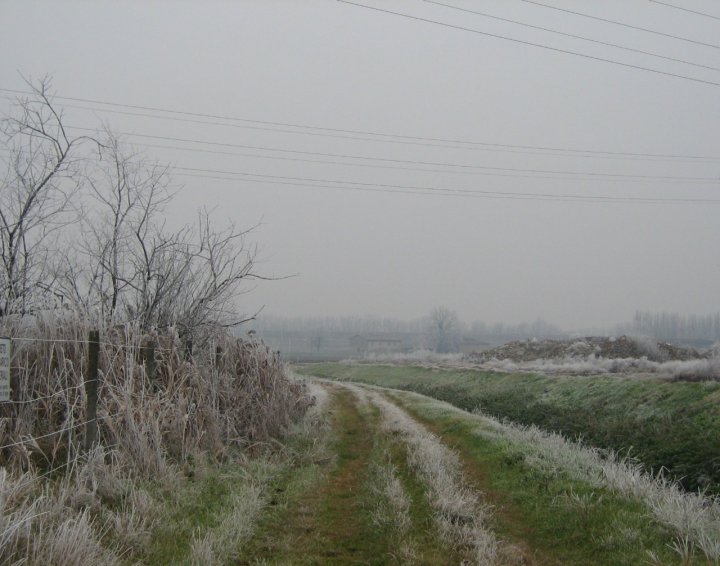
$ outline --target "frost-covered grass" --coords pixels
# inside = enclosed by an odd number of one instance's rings
[[[584,444],[635,457],[646,471],[664,469],[667,477],[679,481],[686,490],[720,494],[720,442],[720,382],[711,381],[699,382],[671,381],[657,378],[622,376],[550,376],[414,367],[324,364],[307,368],[319,375],[416,391],[448,402],[469,411],[479,408],[486,414],[525,425],[535,425],[544,430],[561,433],[570,438],[582,437]]]
[[[458,353],[438,353],[431,350],[423,349],[405,353],[368,353],[361,357],[347,360],[347,363],[378,363],[401,364],[445,364],[452,365],[461,363],[465,355]]]
[[[146,542],[155,523],[155,506],[149,503],[147,494],[128,477],[114,463],[107,464],[108,453],[101,448],[96,448],[81,462],[77,462],[74,473],[53,481],[33,471],[14,476],[0,467],[0,564],[90,565],[101,564],[119,564],[122,556],[137,544]]]
[[[720,380],[720,358],[688,360],[676,360],[659,362],[650,360],[646,357],[636,358],[597,358],[593,356],[542,359],[520,362],[507,359],[500,360],[492,359],[476,364],[465,363],[465,367],[473,367],[477,369],[512,373],[523,372],[533,372],[547,374],[582,375],[598,375],[638,373],[651,374],[662,377],[699,381],[708,380]]]
[[[401,563],[410,564],[416,562],[417,556],[416,545],[412,531],[413,526],[410,514],[411,500],[399,477],[397,467],[392,464],[389,452],[384,452],[381,456],[379,462],[375,462],[371,471],[373,482],[372,487],[377,499],[377,503],[373,513],[373,522],[377,528],[389,531],[397,549],[396,553]]]
[[[652,475],[645,472],[637,462],[620,458],[614,453],[591,448],[569,440],[561,435],[543,431],[535,426],[521,426],[495,420],[482,415],[474,416],[481,425],[477,430],[477,434],[491,437],[498,441],[508,443],[510,450],[522,456],[529,467],[550,472],[561,470],[572,478],[586,482],[595,487],[603,487],[640,501],[647,506],[657,521],[672,529],[678,541],[688,541],[713,562],[720,562],[720,500],[697,493],[686,493],[677,483],[664,478],[662,474]]]
[[[446,419],[455,422],[464,422],[468,432],[491,443],[485,446],[485,458],[492,458],[492,450],[501,450],[504,465],[533,471],[530,475],[525,471],[523,482],[538,478],[546,482],[565,482],[569,485],[588,486],[582,493],[576,493],[571,486],[557,497],[557,501],[579,513],[591,513],[594,505],[617,506],[625,499],[641,503],[657,523],[667,528],[672,534],[667,546],[673,548],[681,559],[705,559],[711,564],[720,564],[720,501],[697,493],[686,493],[677,484],[660,476],[647,474],[636,463],[618,458],[615,454],[586,447],[555,434],[545,432],[533,426],[525,427],[497,420],[478,413],[472,414],[445,403],[409,392],[397,392],[392,396],[431,421]],[[620,539],[627,536],[627,543],[640,536],[639,532],[629,536],[634,527],[617,524],[617,535],[605,535],[606,542],[613,538],[613,546],[623,544]],[[615,493],[618,497],[616,502],[603,501],[602,492]],[[618,509],[618,518],[624,515]]]
[[[322,475],[317,463],[329,460],[328,443],[329,428],[327,410],[328,395],[325,389],[313,383],[308,383],[308,389],[316,401],[301,420],[292,425],[283,441],[268,445],[259,445],[251,459],[246,456],[239,460],[229,460],[220,466],[199,467],[191,481],[187,481],[162,499],[162,528],[156,529],[151,544],[137,556],[144,563],[173,565],[178,564],[218,565],[238,562],[249,542],[263,526],[268,514],[278,511],[274,501],[279,486],[291,490],[306,490]]]
[[[201,467],[216,468],[242,451],[281,438],[305,411],[310,400],[301,382],[287,377],[281,359],[260,343],[244,342],[219,332],[211,342],[198,346],[192,359],[186,359],[183,345],[174,331],[144,334],[132,326],[109,328],[101,333],[97,417],[98,431],[97,446],[88,453],[83,449],[86,420],[86,391],[89,326],[81,319],[53,319],[49,316],[21,324],[4,321],[0,328],[0,335],[13,337],[13,402],[0,405],[0,563],[65,564],[108,564],[127,557],[147,542],[154,527],[157,498],[143,496],[143,485],[160,494],[185,484]],[[155,344],[153,363],[148,364],[148,343]],[[147,370],[151,364],[155,369],[153,376]]]
[[[399,435],[406,446],[410,465],[426,485],[429,501],[434,510],[434,520],[442,538],[467,556],[473,564],[488,565],[496,563],[498,543],[488,524],[490,513],[489,508],[481,502],[477,494],[465,484],[459,459],[456,453],[445,446],[438,438],[409,416],[404,411],[375,391],[369,391],[364,394],[369,396],[371,403],[380,408],[382,416],[381,428],[388,433]],[[347,386],[357,391],[357,387]]]

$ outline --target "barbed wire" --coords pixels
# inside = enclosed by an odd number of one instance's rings
[[[35,442],[37,445],[37,440],[64,433],[86,425],[90,423],[105,420],[116,415],[109,415],[99,416],[94,419],[89,419],[83,422],[51,432],[38,436],[32,436],[27,439],[21,440],[1,446],[0,447],[0,451],[17,446]]]
[[[95,380],[84,380],[79,384],[72,386],[70,386],[64,389],[57,390],[51,394],[40,397],[36,397],[31,399],[20,400],[16,400],[0,401],[0,403],[13,403],[14,405],[23,404],[27,404],[39,401],[50,399],[59,395],[66,392],[76,389],[80,389],[84,387],[88,383]]]
[[[26,337],[10,337],[11,340],[16,341],[32,342],[55,343],[69,343],[86,345],[92,341],[84,339],[80,340]],[[112,349],[132,348],[141,349],[148,349],[149,346],[126,344],[118,344],[102,341],[98,341],[97,345]],[[182,350],[183,346],[179,346],[176,348],[166,348],[155,345],[155,351],[175,351]]]
[[[78,458],[75,458],[42,473],[34,476],[24,483],[18,485],[14,485],[13,488],[18,490],[23,489],[39,481],[73,465],[79,464]],[[121,445],[119,442],[111,445],[106,445],[98,444],[98,447],[101,447],[107,450],[113,450]]]
[[[52,343],[69,343],[86,345],[91,341],[84,339],[80,340],[66,339],[43,338],[35,337],[6,337],[13,341],[33,342]],[[110,342],[100,341],[96,344],[112,349],[134,348],[140,350],[152,348],[148,345],[118,344]],[[179,345],[176,347],[163,347],[155,343],[153,350],[163,352],[181,352],[185,349],[185,345]],[[246,341],[241,337],[233,337],[239,341]]]

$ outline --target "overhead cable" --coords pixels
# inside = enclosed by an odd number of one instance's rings
[[[627,51],[697,67],[716,71],[720,71],[720,68],[693,62],[646,51],[625,46],[614,43],[598,40],[564,32],[544,27],[521,22],[514,20],[490,14],[439,2],[435,0],[422,0],[428,3],[452,9],[485,17],[529,28],[547,32],[600,45],[607,46]]]
[[[536,47],[554,52],[568,54],[592,60],[603,62],[637,70],[640,70],[708,85],[720,87],[720,82],[711,81],[652,68],[619,61],[542,44],[501,35],[421,17],[405,13],[388,10],[348,0],[335,0],[338,2],[363,8],[440,26],[459,30],[529,46]]]
[[[720,178],[710,177],[692,177],[611,173],[541,169],[533,169],[486,166],[415,160],[406,160],[335,153],[315,152],[299,150],[294,150],[221,142],[197,140],[154,135],[130,133],[126,132],[121,135],[135,136],[144,138],[157,139],[205,144],[215,146],[230,147],[261,150],[269,150],[293,154],[314,155],[328,157],[368,160],[389,163],[399,163],[420,165],[454,167],[465,169],[488,171],[496,171],[561,175],[588,176],[600,178],[614,178],[637,179],[656,181],[660,180],[713,183],[720,183]],[[87,130],[93,130],[88,128],[69,126],[68,129]]]
[[[716,49],[720,49],[720,45],[703,42],[684,37],[666,33],[651,29],[633,25],[584,13],[574,11],[547,4],[533,0],[520,0],[523,2],[558,11],[582,17],[615,25],[635,30],[649,33],[686,42]]]
[[[607,151],[578,148],[567,148],[552,146],[540,146],[498,143],[459,139],[415,136],[375,131],[338,128],[283,122],[261,120],[220,115],[176,110],[158,107],[135,105],[75,97],[53,96],[59,100],[66,100],[110,106],[167,113],[169,114],[209,118],[237,122],[254,123],[331,132],[336,132],[385,138],[394,138],[424,142],[435,142],[487,147],[530,150],[574,153],[610,156],[617,156],[692,159],[702,160],[707,159],[720,159],[720,157],[689,155],[659,154],[653,153]],[[32,91],[25,91],[13,89],[0,88],[0,92],[6,92],[23,95],[33,95]],[[198,122],[212,125],[212,122]],[[147,114],[138,114],[138,116],[147,116]]]
[[[245,180],[249,182],[330,189],[424,195],[521,200],[544,200],[574,202],[613,202],[665,204],[720,204],[720,199],[694,198],[630,197],[617,197],[597,195],[580,195],[549,193],[533,193],[509,191],[492,191],[476,189],[467,189],[355,182],[330,180],[236,172],[196,169],[195,171],[214,173],[219,175],[209,175],[193,173],[177,173],[182,176],[232,181]],[[256,177],[254,178],[238,179],[237,177]],[[185,170],[194,171],[189,168],[181,168]]]
[[[720,17],[710,14],[694,10],[684,7],[669,3],[656,0],[649,0],[651,2],[673,8],[679,10],[710,18],[717,20],[720,20]]]

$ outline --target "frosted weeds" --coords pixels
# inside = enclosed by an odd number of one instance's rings
[[[544,431],[535,426],[524,426],[497,420],[481,414],[472,414],[440,401],[435,401],[413,393],[398,392],[395,394],[421,401],[426,413],[444,413],[451,412],[477,421],[481,426],[475,430],[476,434],[502,442],[522,456],[527,464],[535,468],[556,472],[560,470],[570,477],[598,487],[603,487],[643,502],[658,521],[672,529],[680,540],[685,540],[695,548],[699,549],[713,563],[720,561],[720,500],[697,493],[689,493],[661,475],[653,476],[643,471],[639,463],[620,459],[614,453],[584,446],[558,434]]]
[[[365,362],[398,363],[447,363],[452,364],[461,362],[465,356],[460,353],[438,353],[431,350],[416,350],[416,351],[405,353],[369,353],[362,357],[359,361]],[[348,360],[351,362],[359,360]]]
[[[417,558],[414,539],[411,535],[412,523],[410,516],[411,501],[397,475],[397,469],[391,464],[389,455],[386,453],[381,463],[375,465],[374,476],[376,483],[373,490],[378,494],[380,502],[373,514],[373,522],[377,527],[390,529],[398,548],[397,555],[401,563],[408,564],[415,563]]]
[[[519,362],[508,359],[499,360],[494,358],[474,365],[475,369],[481,369],[506,372],[535,372],[549,374],[597,375],[625,373],[651,373],[666,377],[677,377],[690,376],[700,379],[714,380],[720,378],[720,358],[689,360],[678,360],[659,362],[650,360],[645,357],[639,358],[596,358],[592,356],[546,359],[541,359]]]
[[[30,472],[16,478],[10,478],[5,469],[0,469],[0,564],[44,564],[60,566],[107,564],[111,565],[120,563],[116,549],[106,548],[100,543],[105,531],[92,519],[88,508],[75,511],[66,504],[74,498],[75,486],[66,481],[52,493],[47,486],[41,485],[40,477]]]
[[[487,565],[496,564],[498,543],[493,533],[487,527],[490,513],[487,507],[481,504],[477,494],[464,485],[460,462],[456,453],[445,446],[441,441],[403,411],[380,394],[368,390],[365,394],[381,411],[383,429],[390,433],[399,434],[407,447],[409,463],[426,486],[429,501],[434,511],[435,520],[439,531],[444,540],[467,554],[472,564]],[[362,389],[354,386],[348,387],[362,395]]]
[[[218,526],[202,535],[198,532],[193,537],[191,545],[191,564],[199,566],[228,563],[238,552],[241,544],[250,538],[255,529],[257,520],[265,505],[262,486],[248,485],[241,493],[237,493],[232,496],[230,512],[224,514]]]

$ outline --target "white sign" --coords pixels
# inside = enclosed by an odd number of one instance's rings
[[[0,338],[0,401],[10,401],[10,370],[11,348],[11,339],[7,338]]]

